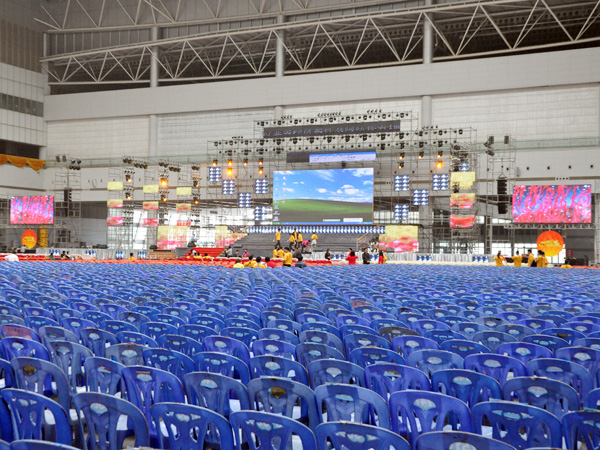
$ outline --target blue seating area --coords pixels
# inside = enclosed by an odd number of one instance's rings
[[[600,441],[600,304],[600,271],[478,267],[392,265],[235,270],[215,266],[19,263],[0,265],[0,449],[75,448],[90,450],[114,450],[134,446],[177,450],[215,448],[229,449],[326,450],[367,449],[386,450],[577,448],[597,448]]]

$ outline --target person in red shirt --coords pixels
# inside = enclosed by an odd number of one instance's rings
[[[275,262],[273,261],[271,261],[270,257],[265,257],[265,260],[267,267],[271,268],[275,268],[276,266]]]
[[[346,259],[347,260],[349,265],[356,265],[356,260],[357,262],[358,257],[353,250],[350,250],[350,252]]]

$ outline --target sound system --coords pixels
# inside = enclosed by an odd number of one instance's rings
[[[506,178],[502,177],[497,180],[498,204],[498,214],[508,214],[508,204],[509,200],[508,193],[508,182]]]

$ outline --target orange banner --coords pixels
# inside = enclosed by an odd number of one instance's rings
[[[564,240],[562,236],[558,233],[554,231],[546,231],[541,233],[537,239],[537,246],[538,250],[542,250],[546,256],[550,257],[558,255],[564,246]]]
[[[0,155],[0,165],[3,165],[9,162],[15,166],[21,168],[28,166],[34,170],[37,171],[41,170],[45,164],[45,160],[43,160],[32,158],[28,158],[9,155]]]

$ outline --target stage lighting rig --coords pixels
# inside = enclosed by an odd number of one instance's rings
[[[418,159],[423,159],[424,155],[424,152],[419,152],[418,157]]]

